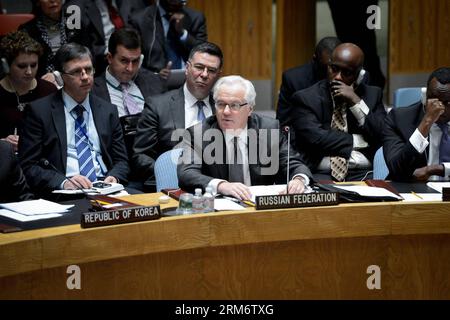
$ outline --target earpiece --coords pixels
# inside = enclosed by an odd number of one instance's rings
[[[141,54],[139,60],[139,64],[138,69],[140,69],[142,65],[144,58],[144,54]]]
[[[426,106],[427,101],[426,92],[427,88],[426,87],[422,87],[421,90],[421,101],[424,107],[425,106]]]
[[[58,89],[60,89],[64,86],[64,82],[60,72],[56,70],[52,72],[55,78],[56,86],[57,84]]]
[[[366,71],[363,69],[361,69],[355,82],[355,85],[358,86],[361,84],[364,78]]]

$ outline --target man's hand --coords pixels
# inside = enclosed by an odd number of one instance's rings
[[[171,28],[173,33],[175,33],[175,34],[178,38],[181,37],[184,31],[183,25],[184,13],[173,13],[170,18],[169,24],[170,22],[170,27],[168,28]]]
[[[440,176],[444,176],[444,167],[445,166],[437,164],[439,165],[432,165],[419,168],[414,171],[413,176],[416,181],[426,181],[428,180],[430,176],[435,175]]]
[[[18,148],[19,135],[10,135],[3,139],[11,144],[12,144],[14,151],[17,152]]]
[[[226,195],[231,196],[240,200],[251,200],[251,193],[249,188],[245,185],[241,183],[232,183],[226,181],[219,183],[219,184],[217,188],[217,192],[223,195]]]
[[[335,100],[349,103],[352,106],[360,102],[361,98],[355,94],[353,86],[349,86],[344,83],[340,81],[332,81],[331,84],[331,93]]]
[[[428,137],[429,133],[431,127],[439,118],[445,111],[445,106],[437,99],[428,99],[426,104],[425,111],[425,115],[418,127],[418,129],[422,135],[424,137]]]
[[[104,181],[106,183],[116,183],[118,182],[116,178],[112,176],[109,176],[105,178]]]
[[[172,63],[172,61],[169,61],[166,66],[166,67],[160,70],[159,73],[160,78],[167,80],[169,77],[171,73]]]
[[[75,175],[65,182],[63,188],[66,190],[73,190],[81,188],[84,189],[88,189],[92,188],[92,183],[89,179],[84,176],[79,175]]]
[[[288,183],[288,193],[291,194],[295,194],[302,193],[306,190],[305,189],[304,179],[300,177],[296,177]],[[286,189],[279,193],[282,194],[286,194]]]

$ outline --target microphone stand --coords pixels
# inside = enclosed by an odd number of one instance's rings
[[[287,137],[288,141],[287,142],[288,146],[287,155],[287,165],[286,182],[286,194],[289,194],[289,189],[288,185],[289,181],[290,161],[290,130],[289,126],[286,126],[284,129],[285,132],[287,132]]]

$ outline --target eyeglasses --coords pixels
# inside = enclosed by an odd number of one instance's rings
[[[83,71],[87,76],[91,76],[95,73],[95,69],[92,67],[88,67],[84,68],[76,69],[72,71],[62,72],[65,74],[75,77],[81,78],[83,74]]]
[[[219,102],[221,101],[217,102],[216,102],[215,106],[217,107],[215,108],[221,109],[221,110],[226,108],[227,105],[232,111],[238,111],[244,106],[248,104],[247,102],[241,104],[236,102],[237,103],[233,103],[229,104],[224,102]]]
[[[216,75],[217,74],[219,70],[216,68],[206,66],[202,64],[198,63],[193,64],[192,62],[189,62],[192,66],[195,71],[201,73],[206,69],[207,73],[212,75]]]

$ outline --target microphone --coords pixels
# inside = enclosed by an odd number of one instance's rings
[[[79,184],[74,181],[69,177],[66,176],[62,171],[57,168],[49,161],[45,158],[41,158],[38,162],[39,166],[44,167],[44,168],[49,167],[57,172],[61,174],[75,186],[77,190],[81,191],[86,197],[86,198],[91,199],[96,203],[99,208],[102,208],[102,206],[95,198],[91,197],[90,196]]]
[[[286,194],[289,194],[289,187],[288,189],[289,177],[290,159],[290,128],[289,126],[285,126],[283,129],[287,134],[287,145],[288,149],[287,154],[287,164],[286,183]]]

